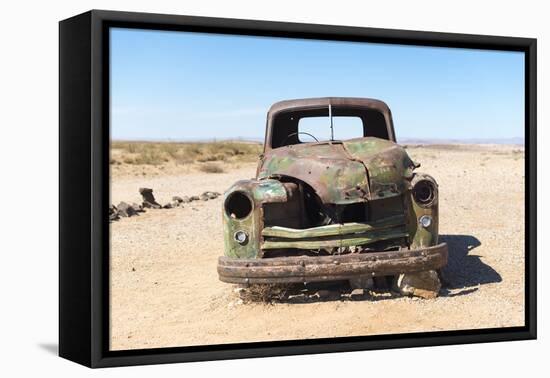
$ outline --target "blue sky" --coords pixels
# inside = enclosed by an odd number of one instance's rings
[[[392,110],[397,138],[464,139],[472,138],[495,139],[524,137],[524,54],[519,52],[511,52],[339,42],[141,30],[111,28],[111,139],[140,140],[203,140],[231,138],[263,139],[266,113],[270,105],[279,100],[309,97],[342,96],[378,98],[385,101]]]

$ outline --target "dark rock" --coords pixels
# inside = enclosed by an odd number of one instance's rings
[[[141,188],[140,187],[139,192],[142,196],[143,202],[143,207],[146,208],[160,209],[162,207],[155,199],[153,195],[153,189],[147,188]]]
[[[354,288],[350,294],[350,298],[353,300],[361,299],[365,297],[366,294],[364,289],[362,288]]]
[[[159,209],[163,207],[159,204],[153,204],[147,201],[143,201],[142,204],[143,208],[145,209],[149,208],[150,209]]]
[[[144,211],[143,206],[135,203],[131,203],[133,204],[131,205],[134,210],[139,213],[140,212],[145,212],[145,209]]]
[[[124,202],[120,202],[117,207],[118,211],[117,212],[119,216],[124,217],[130,217],[136,215],[137,215],[137,211],[131,206],[128,204]]]
[[[119,220],[120,218],[117,207],[113,205],[112,204],[109,208],[109,220],[110,222]]]
[[[402,274],[397,278],[397,287],[402,295],[421,297],[425,299],[431,299],[436,298],[441,288],[441,283],[438,275],[436,271],[431,270],[422,272]]]
[[[203,193],[204,194],[201,194],[199,198],[200,198],[201,201],[207,201],[209,200],[209,196]]]
[[[116,206],[112,205],[109,208],[109,220],[111,221],[115,221],[120,219],[119,215],[118,214],[118,210]]]
[[[192,201],[196,201],[200,200],[200,197],[195,195],[193,196],[192,196],[189,198],[191,202]]]
[[[203,196],[209,199],[213,199],[217,198],[220,194],[217,192],[205,191],[201,196],[201,200]]]
[[[172,199],[174,201],[178,203],[180,203],[184,202],[182,197],[177,196],[173,196]]]
[[[139,192],[145,200],[149,200],[153,199],[154,201],[154,197],[152,193],[153,191],[153,189],[149,188],[139,188]]]
[[[168,203],[163,206],[164,209],[171,209],[177,207],[178,207],[179,203],[177,201],[173,201]]]

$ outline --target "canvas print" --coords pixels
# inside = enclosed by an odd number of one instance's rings
[[[525,142],[524,53],[517,52],[169,31],[110,28],[110,155],[109,346],[112,351],[155,348],[525,326]]]

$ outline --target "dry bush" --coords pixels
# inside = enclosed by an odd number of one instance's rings
[[[193,159],[189,157],[184,154],[179,154],[174,157],[174,162],[179,165],[184,165],[193,163],[194,161]]]
[[[204,163],[199,166],[199,170],[206,173],[223,173],[224,171],[223,167],[221,165],[214,163]]]
[[[241,300],[245,303],[271,303],[285,299],[288,295],[293,285],[287,284],[253,284],[246,288],[244,288],[239,292]]]
[[[197,161],[200,162],[204,162],[221,161],[225,161],[226,159],[226,155],[220,154],[211,154],[201,157],[197,158]]]
[[[163,155],[163,154],[158,151],[154,149],[146,149],[134,158],[134,164],[141,165],[159,165],[170,160]]]
[[[218,146],[220,152],[228,156],[240,161],[253,161],[257,160],[263,149],[262,145],[258,143],[227,142],[220,142]]]
[[[127,164],[142,165],[159,165],[170,160],[156,145],[156,143],[142,142],[113,142],[111,146],[114,149],[118,149],[123,151],[123,156],[122,161]]]
[[[257,160],[258,156],[262,151],[262,145],[258,143],[231,141],[193,143],[165,142],[143,142],[113,141],[110,148],[119,150],[121,154],[121,160],[127,164],[134,164],[157,165],[172,161],[176,164],[189,164],[195,162],[251,162]]]

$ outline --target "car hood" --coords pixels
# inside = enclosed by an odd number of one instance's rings
[[[387,140],[371,137],[366,137],[342,141],[308,143],[286,146],[267,151],[261,160],[258,175],[258,179],[278,177],[292,177],[304,182],[313,188],[325,204],[346,204],[391,197],[399,195],[409,188],[412,175],[415,165],[403,148],[397,144]]]

